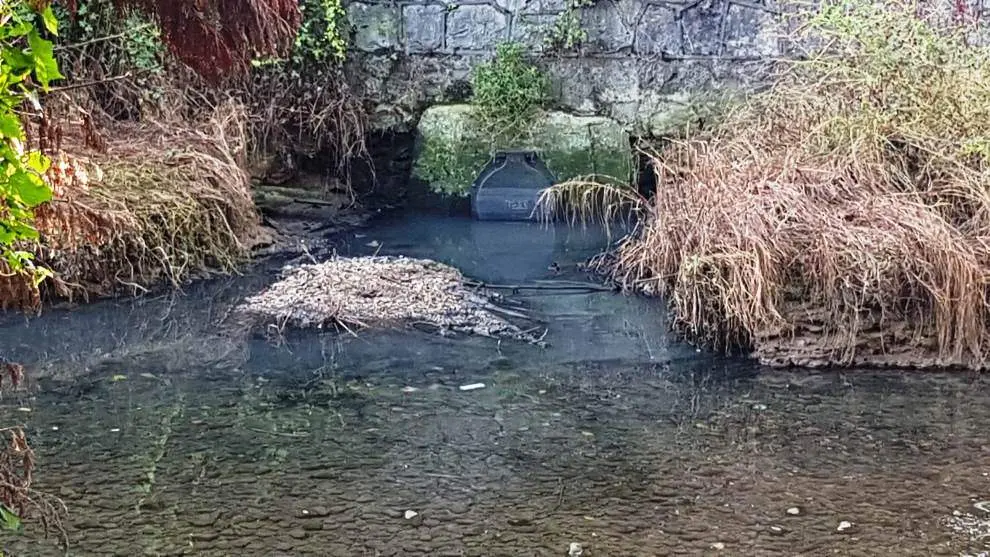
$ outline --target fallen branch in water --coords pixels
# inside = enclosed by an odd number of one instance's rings
[[[550,291],[555,290],[576,291],[599,292],[615,292],[615,288],[593,283],[586,283],[566,281],[554,282],[556,281],[542,281],[548,284],[493,284],[476,281],[464,281],[465,286],[476,288],[486,288],[496,290],[500,289],[505,290],[527,290]]]

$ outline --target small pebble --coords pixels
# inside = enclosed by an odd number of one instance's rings
[[[851,522],[845,521],[841,521],[837,527],[837,531],[841,532],[847,530],[853,526]]]
[[[402,392],[406,393],[410,393],[418,391],[419,389],[415,387],[407,386],[402,388]]]
[[[112,428],[111,427],[110,432],[114,432],[114,433],[122,431],[119,429],[121,428]]]
[[[483,383],[475,383],[473,384],[463,385],[458,388],[462,391],[468,391],[480,389],[485,388],[486,385]]]
[[[573,542],[569,544],[568,557],[580,557],[583,553],[583,549],[580,543]]]
[[[790,515],[795,515],[793,516],[799,515],[801,511],[798,507],[791,507],[786,510],[786,513]]]
[[[404,518],[408,520],[415,518],[419,514],[415,511],[411,510],[406,510],[404,514]]]
[[[307,532],[300,528],[294,528],[288,532],[288,535],[296,539],[303,539],[307,537]]]
[[[716,542],[712,544],[711,543],[711,548],[719,551],[725,549],[725,544],[721,542]]]

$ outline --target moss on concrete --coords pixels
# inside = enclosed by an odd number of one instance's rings
[[[503,149],[531,149],[538,152],[559,182],[583,176],[595,175],[606,180],[627,183],[634,178],[634,166],[628,136],[617,123],[606,118],[575,116],[558,112],[549,112],[541,115],[523,137],[510,138],[486,135],[481,132],[473,117],[474,109],[468,105],[433,106],[425,112],[418,126],[418,151],[413,171],[414,177],[428,183],[434,191],[449,195],[467,195],[474,180],[495,151]]]

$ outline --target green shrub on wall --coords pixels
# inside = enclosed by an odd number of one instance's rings
[[[58,18],[61,32],[61,47],[71,56],[77,56],[71,61],[84,64],[98,62],[113,75],[135,70],[150,72],[161,71],[164,50],[158,26],[142,13],[127,7],[122,8],[110,0],[83,0],[77,2],[75,14],[71,15],[61,3],[52,6]]]
[[[479,126],[488,132],[504,138],[519,135],[549,101],[550,83],[546,74],[526,59],[523,47],[515,42],[498,45],[494,59],[475,68],[472,75],[472,85],[473,93],[470,102],[476,107]]]
[[[450,195],[467,195],[471,183],[496,150],[521,146],[529,140],[530,129],[550,100],[550,81],[545,73],[526,59],[524,48],[517,43],[503,43],[496,48],[496,55],[491,61],[478,65],[472,72],[472,94],[469,105],[455,122],[421,122],[421,132],[424,136],[414,171],[416,177],[430,184],[435,192]],[[436,134],[425,128],[456,125],[458,129],[452,134]],[[458,137],[453,142],[436,139],[437,136]]]

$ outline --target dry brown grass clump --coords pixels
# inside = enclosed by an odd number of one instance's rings
[[[149,123],[115,123],[98,133],[87,120],[83,126],[69,119],[63,122],[62,147],[47,177],[53,187],[55,199],[36,210],[36,225],[41,235],[40,243],[23,247],[36,254],[37,262],[53,271],[55,276],[42,284],[40,295],[68,299],[110,295],[122,291],[139,292],[162,280],[178,286],[192,274],[208,269],[227,272],[246,257],[251,238],[258,232],[258,220],[250,194],[248,177],[242,169],[245,134],[243,108],[233,103],[219,104],[205,120],[180,126]],[[40,301],[39,292],[21,276],[0,277],[0,307],[32,307]]]
[[[910,1],[827,2],[803,24],[800,40],[818,45],[806,61],[789,64],[775,86],[734,109],[714,132],[672,145],[654,158],[660,183],[639,235],[622,246],[617,272],[630,284],[669,297],[678,323],[691,335],[711,343],[750,346],[767,363],[937,365],[986,366],[990,352],[987,291],[990,280],[990,58],[987,48],[967,44],[967,27],[935,24]]]
[[[361,99],[356,96],[344,78],[342,70],[317,64],[309,72],[291,71],[285,67],[277,65],[257,68],[240,82],[238,93],[249,108],[248,132],[251,139],[250,151],[253,159],[262,159],[282,151],[310,156],[322,156],[331,161],[333,174],[342,179],[348,186],[352,164],[369,156],[364,139],[367,135],[366,116]]]

